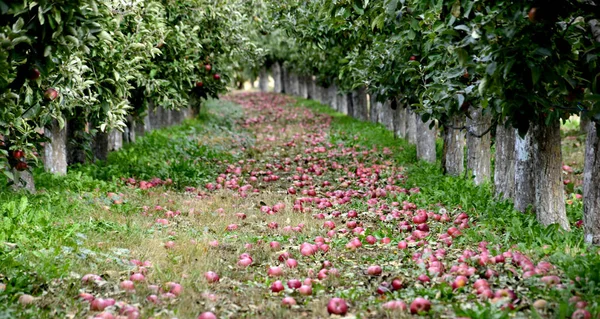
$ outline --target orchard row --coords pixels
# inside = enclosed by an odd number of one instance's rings
[[[494,143],[496,152],[494,182],[499,197],[514,199],[516,208],[523,211],[531,204],[543,225],[558,224],[565,229],[570,228],[566,217],[560,139],[560,121],[579,114],[588,131],[583,190],[586,242],[600,243],[600,144],[597,123],[600,118],[598,61],[600,33],[597,17],[600,7],[586,1],[454,1],[379,0],[369,1],[289,1],[272,2],[267,13],[272,27],[266,41],[268,56],[263,75],[271,68],[276,79],[276,90],[324,100],[342,112],[380,123],[416,144],[419,158],[435,162],[435,126],[443,131],[444,145],[442,164],[447,174],[460,175],[465,169],[465,144],[468,144],[466,168],[472,171],[478,184],[491,180],[491,148]]]
[[[66,1],[25,1],[0,2],[0,137],[0,169],[9,179],[19,184],[31,165],[41,165],[41,144],[57,144],[51,140],[58,135],[69,141],[68,150],[56,145],[52,148],[44,147],[46,155],[61,158],[46,160],[48,170],[64,174],[68,163],[82,162],[93,156],[92,148],[106,149],[107,131],[134,131],[134,126],[142,126],[144,120],[154,108],[167,112],[199,106],[199,101],[225,91],[235,72],[241,71],[240,61],[251,64],[262,58],[262,50],[256,47],[252,39],[258,31],[248,32],[257,21],[253,12],[259,8],[248,1],[237,0],[131,1],[88,0]]]

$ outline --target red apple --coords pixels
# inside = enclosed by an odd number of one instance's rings
[[[304,296],[312,295],[312,287],[308,285],[302,285],[298,290],[301,295],[306,295]]]
[[[300,280],[296,279],[290,279],[289,281],[288,279],[287,286],[291,289],[296,289],[300,288],[302,284]]]
[[[199,315],[197,319],[217,319],[216,315],[214,313],[210,312],[204,312]]]
[[[40,71],[36,68],[31,68],[29,72],[28,77],[29,80],[35,80],[39,79],[40,75],[41,75]]]
[[[279,281],[275,281],[271,286],[271,291],[277,293],[284,290],[284,287],[281,281],[277,280]]]
[[[44,96],[45,99],[51,101],[55,100],[58,96],[59,94],[57,90],[53,88],[50,88],[45,91]]]
[[[382,271],[382,268],[378,265],[372,265],[374,266],[369,266],[367,269],[367,274],[374,276],[378,276],[381,275]]]
[[[204,274],[204,275],[207,281],[207,282],[212,283],[218,282],[220,279],[218,275],[214,272],[213,271],[209,271]]]
[[[212,66],[210,64],[206,64],[205,66],[205,70],[207,71],[211,71],[212,70]]]
[[[196,87],[203,87],[203,82],[202,81],[198,81],[197,83],[196,81]]]
[[[219,74],[217,73],[215,74],[214,74],[213,78],[216,80],[220,80],[221,78]]]
[[[344,299],[339,298],[335,297],[336,298],[331,298],[329,302],[328,301],[327,309],[329,314],[344,315],[348,312],[348,307]]]
[[[431,302],[426,299],[419,297],[412,302],[410,306],[410,310],[411,314],[415,314],[424,313],[428,312],[431,308]]]

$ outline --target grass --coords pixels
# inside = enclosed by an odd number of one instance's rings
[[[87,304],[76,297],[83,292],[132,304],[139,309],[142,318],[196,318],[202,311],[213,311],[221,318],[319,318],[328,317],[325,305],[330,297],[339,296],[350,302],[350,313],[359,318],[399,318],[407,315],[380,310],[385,301],[401,299],[408,303],[420,295],[432,300],[434,317],[467,316],[473,318],[539,317],[547,318],[571,316],[575,306],[568,300],[574,295],[588,301],[591,313],[599,313],[600,256],[597,249],[585,246],[580,229],[568,233],[538,225],[533,215],[515,212],[509,203],[494,200],[490,185],[478,187],[466,179],[443,176],[439,166],[417,161],[415,148],[378,125],[356,121],[314,101],[300,100],[296,102],[278,95],[244,94],[208,102],[201,116],[182,125],[153,132],[120,151],[111,154],[106,162],[73,167],[64,178],[35,171],[38,195],[26,195],[4,191],[0,193],[0,280],[7,287],[0,294],[0,318],[28,318],[87,317],[93,315]],[[447,273],[465,249],[476,251],[480,242],[487,241],[493,255],[513,248],[527,255],[533,262],[550,261],[558,268],[550,272],[560,276],[564,289],[549,288],[539,282],[539,275],[524,280],[522,270],[509,263],[481,267],[470,261],[479,276],[489,268],[499,273],[490,281],[495,289],[508,288],[515,290],[520,298],[515,311],[501,311],[498,305],[477,298],[468,287],[453,291],[446,279],[432,276],[432,283],[420,284],[414,279],[427,270],[413,260],[413,253],[429,254],[414,243],[405,252],[395,246],[408,235],[398,232],[397,221],[380,221],[378,213],[391,214],[393,204],[407,202],[432,212],[446,211],[454,219],[461,211],[469,214],[469,226],[452,243],[443,259]],[[390,186],[407,189],[418,187],[420,192],[389,192],[374,204],[356,196],[349,203],[321,209],[314,202],[302,205],[311,212],[299,213],[293,209],[303,190],[316,189],[317,195],[334,202],[333,192],[342,190],[373,191]],[[356,219],[367,230],[361,235],[339,233],[331,238],[330,251],[303,258],[298,252],[298,245],[324,235],[323,220],[313,218],[313,214],[323,212],[340,228],[344,229],[348,210],[360,212]],[[275,280],[302,279],[318,272],[326,259],[340,271],[340,277],[330,276],[325,280],[313,280],[313,296],[302,296],[290,289],[275,295],[267,289]],[[299,268],[284,268],[284,278],[266,277],[266,267],[283,264],[277,260],[282,251],[289,251],[299,263]],[[380,296],[373,292],[382,282],[404,277],[407,288]],[[182,284],[184,293],[173,299],[152,291],[148,283],[165,288],[168,281]],[[118,284],[136,272],[145,272],[145,284],[136,284],[136,293],[126,293]],[[348,174],[360,169],[379,170],[379,179],[366,186]],[[443,233],[451,225],[430,220],[432,248],[440,241],[434,234]],[[581,218],[581,201],[574,198],[567,210],[571,223]],[[298,182],[293,175],[306,175],[307,187],[297,186],[298,196],[289,195],[286,189]],[[89,272],[102,276],[102,283],[85,285],[80,278]],[[382,277],[366,276],[365,267],[374,264],[384,267]],[[246,269],[236,265],[242,252],[250,254],[254,262]],[[34,306],[22,306],[16,301],[23,293],[35,296]],[[390,238],[391,244],[366,245],[365,237]],[[345,249],[347,242],[357,236],[364,244],[357,251]],[[220,283],[210,284],[203,277],[208,270],[219,273]],[[282,297],[293,296],[299,304],[289,309],[281,306]],[[285,207],[271,216],[260,209],[282,203]],[[531,306],[536,299],[546,299],[550,305],[542,310]],[[140,182],[155,179],[169,183],[146,188]],[[149,267],[137,267],[130,260],[152,261]],[[159,304],[145,300],[150,294],[158,294]],[[270,241],[279,241],[281,249],[269,249]],[[223,186],[213,191],[205,187],[209,184]],[[340,217],[331,216],[336,209],[345,214]],[[176,243],[170,250],[163,246],[169,241]],[[226,229],[233,223],[239,228],[233,232]],[[268,181],[263,178],[274,175],[280,179]],[[390,184],[387,178],[403,177]],[[246,191],[234,186],[251,185]],[[219,244],[215,249],[210,243],[216,239]],[[122,307],[108,308],[114,314]],[[291,228],[303,224],[300,232]],[[166,218],[167,225],[156,222]],[[268,226],[277,222],[276,230]]]

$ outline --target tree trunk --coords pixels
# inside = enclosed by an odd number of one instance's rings
[[[108,151],[116,151],[121,149],[123,145],[123,135],[121,131],[115,129],[111,131],[110,130],[108,137]]]
[[[352,116],[357,119],[363,121],[367,121],[369,117],[367,102],[367,98],[366,89],[363,85],[351,93],[352,97],[352,103],[353,109]]]
[[[475,185],[479,185],[490,181],[491,175],[491,135],[489,131],[491,124],[491,120],[490,116],[482,114],[482,108],[472,108],[470,111],[470,115],[471,119],[467,119],[467,168],[473,173]],[[482,137],[481,135],[485,133]]]
[[[515,129],[515,179],[514,202],[515,209],[521,212],[525,212],[528,206],[534,204],[535,200],[535,190],[534,177],[533,175],[535,167],[534,162],[534,154],[536,151],[536,146],[533,142],[531,128],[524,137],[519,136],[517,131]]]
[[[562,180],[562,160],[561,147],[560,124],[559,119],[547,125],[533,125],[533,137],[537,147],[534,163],[535,163],[534,179],[535,189],[535,208],[538,221],[544,225],[558,224],[564,229],[570,229],[566,213],[564,193],[564,186]]]
[[[336,90],[337,92],[336,98],[337,106],[337,110],[341,113],[346,115],[350,114],[348,112],[349,107],[348,94],[345,93],[341,93],[340,90]]]
[[[381,104],[378,109],[378,122],[382,124],[388,130],[394,132],[393,111],[391,108],[391,101],[387,100],[385,102],[381,103]]]
[[[514,196],[515,186],[515,131],[512,127],[506,128],[503,123],[498,123],[496,127],[495,152],[495,168],[494,177],[495,193],[497,198],[505,199],[509,199]]]
[[[44,129],[45,135],[49,140],[44,145],[44,166],[47,171],[54,174],[63,175],[67,173],[67,127],[60,128],[58,123],[55,119],[49,127]]]
[[[587,126],[589,126],[591,122],[589,117],[582,114],[580,114],[580,132],[581,134],[585,134],[587,136],[589,127]]]
[[[459,176],[464,173],[465,147],[466,141],[465,130],[461,128],[465,125],[465,120],[463,116],[459,115],[455,115],[450,120],[448,125],[444,129],[444,143],[442,159],[442,164],[444,173],[453,176]]]
[[[290,75],[288,70],[287,67],[283,66],[281,67],[282,77],[282,93],[288,94],[291,95],[290,80]]]
[[[138,122],[137,124],[132,116],[128,116],[127,119],[128,132],[127,143],[134,143],[136,140],[136,132],[138,124]]]
[[[292,72],[291,77],[292,94],[296,96],[300,96],[301,92],[300,91],[300,84],[298,75]]]
[[[417,159],[422,160],[432,163],[436,163],[436,143],[437,129],[435,125],[430,129],[430,125],[434,122],[431,120],[424,122],[417,115],[416,122],[418,139],[417,137]]]
[[[407,113],[407,108],[402,105],[398,105],[396,110],[393,110],[394,133],[396,137],[402,138],[406,138],[406,127],[407,121],[406,123]]]
[[[371,96],[371,100],[369,112],[369,118],[371,122],[375,123],[379,123],[379,116],[380,112],[379,110],[382,106],[382,104],[375,99],[377,99],[377,95],[378,94],[374,93]]]
[[[259,88],[261,92],[267,92],[268,90],[269,79],[267,70],[265,66],[262,66],[259,73]]]
[[[336,110],[337,110],[337,88],[335,84],[331,84],[327,89],[328,99],[328,105],[332,108]]]
[[[107,159],[107,157],[109,149],[109,134],[106,132],[102,132],[98,131],[94,139],[93,147],[93,151],[95,160],[103,160],[103,161]]]
[[[316,97],[316,82],[312,76],[309,76],[306,78],[307,82],[307,98],[310,99],[317,100]]]
[[[600,145],[599,128],[597,123],[590,123],[588,126],[588,133],[586,143],[583,188],[584,226],[585,242],[591,244],[600,245],[600,155]]]
[[[345,95],[344,93],[344,98],[347,102],[346,101],[347,107],[347,111],[346,113],[347,115],[352,117],[354,113],[354,111],[353,98],[352,93],[346,93]]]
[[[274,80],[274,92],[277,93],[282,93],[283,91],[282,75],[281,66],[279,62],[275,62],[272,67],[272,73]]]
[[[15,182],[12,186],[13,191],[25,190],[31,193],[35,193],[36,191],[35,184],[32,173],[27,170],[23,171],[19,171],[15,169],[12,169],[12,173],[15,179],[14,182]]]
[[[87,127],[87,123],[83,122],[77,112],[75,113],[72,119],[67,120],[67,135],[67,163],[70,164],[81,163],[81,164],[86,162],[88,157],[86,152],[92,144],[89,142],[89,138]]]
[[[407,112],[407,138],[409,143],[415,145],[417,144],[417,131],[416,120],[417,122],[416,116],[417,116],[413,110],[409,108]]]

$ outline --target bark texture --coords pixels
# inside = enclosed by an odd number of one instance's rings
[[[259,88],[261,92],[267,92],[268,90],[269,78],[267,70],[265,66],[262,66],[259,72]]]
[[[67,173],[67,126],[61,129],[57,121],[53,121],[49,127],[45,129],[45,136],[50,140],[44,144],[44,164],[45,170],[54,174],[63,175]]]
[[[442,164],[444,173],[453,176],[459,176],[464,173],[465,165],[464,167],[466,138],[464,129],[460,129],[465,125],[465,120],[463,116],[457,115],[449,119],[449,122],[444,129],[444,142],[442,158]]]
[[[586,141],[586,151],[584,171],[583,189],[584,221],[584,227],[585,241],[591,244],[600,245],[600,140],[598,128],[598,124],[592,122],[588,127],[588,133]]]
[[[560,123],[557,119],[548,125],[533,125],[533,136],[537,149],[534,162],[535,205],[536,215],[538,220],[542,225],[558,224],[564,229],[570,229],[566,213],[564,193],[564,186],[562,180],[562,161],[561,146]]]
[[[407,129],[407,138],[410,144],[416,145],[417,143],[417,135],[416,116],[417,116],[413,110],[409,108],[407,111],[407,117],[406,121]]]
[[[495,168],[494,177],[495,193],[497,198],[506,199],[513,198],[515,189],[515,131],[512,127],[507,128],[504,124],[499,123],[496,127],[495,152]]]
[[[328,105],[332,108],[337,110],[338,103],[337,100],[337,87],[335,84],[331,84],[327,89],[328,101],[327,105]]]
[[[398,105],[396,110],[393,110],[394,133],[396,137],[402,138],[406,138],[406,126],[407,108],[402,105]]]
[[[283,91],[282,74],[281,69],[281,65],[277,62],[273,64],[272,69],[272,73],[274,80],[274,92],[277,93],[282,93]]]
[[[366,89],[365,87],[360,87],[351,93],[352,97],[352,103],[353,107],[352,111],[352,116],[357,119],[362,121],[366,121],[369,117],[368,108],[367,103],[368,105]]]
[[[32,173],[29,171],[18,171],[15,169],[13,169],[12,172],[15,179],[15,183],[11,186],[14,191],[26,190],[31,193],[35,193],[36,191],[35,185]]]
[[[348,98],[348,94],[343,93],[338,90],[338,94],[336,96],[336,101],[337,105],[336,109],[341,113],[347,115],[348,115],[349,103]]]
[[[317,94],[316,90],[317,90],[316,82],[314,78],[312,76],[308,76],[310,77],[307,77],[308,85],[308,89],[307,91],[308,99],[318,100],[316,96]]]
[[[435,125],[430,129],[430,125],[432,125],[432,120],[426,121],[428,122],[423,122],[420,118],[416,118],[417,134],[418,135],[417,142],[417,158],[431,163],[435,163],[436,159],[436,141],[437,129]]]
[[[289,94],[291,95],[292,94],[290,86],[290,75],[288,71],[287,67],[283,66],[281,67],[282,73],[282,93]]]
[[[122,148],[123,144],[123,136],[122,132],[115,129],[115,130],[110,131],[108,135],[108,151],[116,151]]]
[[[514,204],[516,210],[523,212],[525,212],[528,206],[534,204],[535,198],[535,188],[533,172],[535,167],[534,154],[537,151],[536,146],[533,142],[531,129],[524,137],[519,136],[515,130],[515,183]]]
[[[394,130],[393,111],[391,108],[391,101],[387,100],[379,105],[378,112],[378,122],[385,126],[388,130],[393,132]]]
[[[371,96],[369,112],[369,120],[374,123],[379,123],[379,116],[380,112],[379,110],[382,106],[381,102],[376,102],[377,94],[375,93],[371,95]]]
[[[308,77],[306,76],[301,76],[300,78],[299,76],[300,90],[300,96],[303,98],[308,99],[309,97],[309,92],[308,94],[309,89],[310,81]]]
[[[300,92],[299,78],[298,77],[295,73],[291,73],[289,74],[290,90],[290,94],[297,96],[299,96]]]
[[[481,108],[472,108],[470,111],[470,115],[471,119],[467,119],[467,168],[473,173],[475,185],[479,185],[489,181],[491,177],[491,133],[488,131],[491,125],[491,118],[487,115],[483,114]]]

